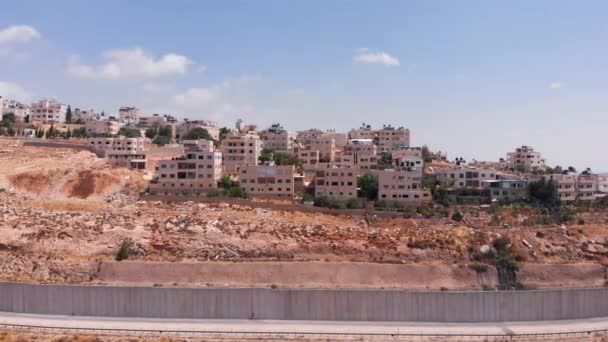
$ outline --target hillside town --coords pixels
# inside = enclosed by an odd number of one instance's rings
[[[265,128],[238,120],[233,127],[220,127],[217,123],[206,120],[192,120],[171,115],[144,115],[138,108],[130,106],[120,107],[115,114],[97,113],[92,110],[74,109],[53,97],[26,104],[0,97],[1,119],[0,135],[42,142],[76,144],[95,153],[99,158],[106,158],[113,166],[145,171],[149,180],[146,194],[161,196],[222,196],[271,199],[301,202],[334,208],[357,208],[399,209],[405,206],[450,199],[465,203],[480,204],[498,202],[505,203],[528,199],[530,183],[545,179],[553,184],[561,202],[591,201],[608,195],[608,175],[596,174],[589,169],[579,172],[573,167],[550,166],[542,154],[531,146],[519,146],[493,161],[466,161],[459,157],[450,162],[446,152],[433,152],[426,146],[411,146],[411,133],[408,128],[389,124],[377,128],[365,123],[346,132],[313,128],[292,133],[278,123]]]

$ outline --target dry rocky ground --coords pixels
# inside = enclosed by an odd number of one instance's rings
[[[301,261],[362,262],[404,264],[469,264],[473,252],[486,249],[498,236],[508,236],[514,244],[511,248],[522,262],[533,264],[605,264],[608,256],[608,213],[599,211],[582,214],[585,225],[540,225],[528,223],[535,214],[533,210],[502,210],[500,224],[495,223],[495,215],[482,208],[465,208],[465,223],[456,223],[448,218],[416,219],[317,214],[259,209],[243,206],[224,204],[146,202],[136,199],[146,185],[142,174],[134,171],[113,168],[89,152],[39,147],[23,147],[18,142],[0,139],[0,278],[7,280],[82,283],[98,282],[97,275],[101,263],[113,260],[122,241],[131,241],[129,260],[182,262],[235,261]]]

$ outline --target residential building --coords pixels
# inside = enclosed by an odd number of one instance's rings
[[[319,151],[320,160],[322,160],[325,162],[332,162],[335,160],[336,150],[335,140],[333,138],[327,137],[323,135],[319,137],[306,139],[300,142],[300,145],[305,148],[309,148],[314,151]]]
[[[484,189],[488,190],[492,201],[513,201],[528,198],[529,188],[529,184],[528,180],[512,179],[507,179],[503,180],[486,180],[482,181]]]
[[[594,199],[605,196],[608,192],[608,177],[602,176],[595,174],[579,174],[570,173],[566,174],[553,174],[548,176],[548,180],[552,180],[556,183],[559,199],[564,202],[593,200]]]
[[[378,168],[378,162],[377,147],[371,139],[351,139],[347,145],[343,146],[343,151],[336,153],[335,162],[338,165],[349,167],[355,167],[360,169],[360,172],[364,172],[364,170],[372,170]]]
[[[262,148],[260,139],[257,134],[245,133],[233,133],[226,136],[222,142],[223,162],[224,172],[234,174],[238,174],[238,168],[242,166],[253,166],[257,165]]]
[[[151,116],[141,116],[139,117],[138,126],[149,127],[156,127],[164,125],[167,123],[167,118],[158,114],[154,114]]]
[[[245,189],[252,197],[266,197],[288,199],[294,198],[294,184],[295,166],[291,165],[245,165],[240,168],[238,177],[239,185]]]
[[[127,124],[135,124],[139,122],[139,109],[134,107],[120,107],[119,110],[118,116],[119,120]]]
[[[372,129],[370,125],[363,124],[360,128],[351,130],[348,134],[350,139],[372,139],[378,147],[378,153],[388,152],[391,153],[395,151],[403,150],[410,147],[410,130],[403,127],[396,128],[390,125],[384,125],[383,128],[378,130]]]
[[[534,170],[538,169],[542,170],[546,168],[546,161],[543,157],[542,154],[534,150],[533,147],[524,145],[515,149],[515,151],[507,153],[507,159],[506,161],[508,166],[514,169],[520,168],[522,167],[526,170]]]
[[[320,158],[320,152],[317,150],[313,150],[310,145],[303,147],[296,147],[296,152],[297,158],[301,160],[303,167],[305,171],[310,170],[314,170],[319,162]]]
[[[414,155],[410,155],[401,158],[395,161],[395,165],[399,168],[403,169],[416,170],[423,170],[424,166],[424,161],[422,157]]]
[[[189,120],[185,119],[184,122],[180,123],[175,126],[175,138],[179,140],[184,136],[190,131],[195,128],[201,128],[206,129],[212,139],[216,140],[220,140],[220,129],[216,123],[211,121],[205,120]]]
[[[378,199],[382,201],[405,203],[414,203],[427,202],[432,200],[431,191],[422,187],[422,170],[411,171],[407,170],[399,170],[389,169],[374,171],[378,176]]]
[[[2,99],[0,102],[2,102],[0,105],[0,121],[4,114],[11,113],[15,114],[15,122],[23,122],[30,117],[31,113],[30,107],[24,104],[14,100]]]
[[[466,166],[464,167],[441,168],[435,170],[435,174],[438,181],[454,189],[472,188],[479,189],[483,186],[483,181],[495,180],[499,179],[498,171],[494,169],[480,169]]]
[[[184,143],[184,155],[166,160],[159,160],[156,167],[156,173],[149,186],[149,191],[154,194],[159,193],[163,194],[182,193],[190,194],[206,192],[212,190],[217,189],[217,184],[222,174],[222,153],[215,150],[213,141],[205,140],[186,140]]]
[[[98,120],[100,115],[96,114],[93,110],[88,111],[84,110],[85,111],[78,109],[80,108],[75,108],[72,114],[72,123],[81,123],[83,124],[90,120]]]
[[[315,188],[315,197],[326,197],[335,200],[344,201],[353,198],[357,198],[357,181],[358,171],[356,168],[338,167],[331,163],[319,163],[316,171],[314,180]]]
[[[37,121],[44,123],[64,123],[67,109],[67,106],[54,98],[44,98],[36,102],[32,103],[31,107],[30,122]]]
[[[145,169],[146,163],[146,155],[144,149],[144,138],[129,138],[122,136],[118,137],[110,138],[107,137],[93,138],[88,139],[89,145],[98,156],[109,159],[110,163],[115,166],[136,169]]]
[[[113,117],[110,117],[106,119],[98,119],[92,118],[85,121],[85,129],[88,134],[107,135],[114,135],[118,134],[119,130],[124,126],[123,122],[117,120]]]
[[[245,124],[242,119],[238,119],[235,126],[237,132],[242,133],[248,133],[257,132],[257,125],[253,124]]]
[[[296,134],[286,131],[280,124],[276,123],[271,125],[271,127],[264,131],[260,133],[260,137],[262,141],[262,148],[266,150],[279,150],[284,151],[293,150],[296,138]]]

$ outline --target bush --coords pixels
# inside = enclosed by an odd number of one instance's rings
[[[124,260],[128,258],[131,252],[131,245],[130,241],[124,239],[121,243],[118,251],[115,258],[116,261],[120,261]]]
[[[327,197],[323,196],[319,196],[314,199],[314,206],[321,207],[329,207],[330,203],[329,199]]]
[[[244,199],[249,198],[249,196],[245,189],[239,186],[232,186],[228,191],[228,195],[231,197],[244,198]]]
[[[214,190],[210,191],[207,193],[207,197],[223,197],[228,195],[227,191],[224,189],[217,189],[219,190]]]
[[[236,182],[232,179],[230,175],[224,175],[219,179],[218,183],[218,187],[222,188],[227,190],[235,186],[236,186]]]
[[[361,202],[354,198],[352,198],[346,201],[346,208],[351,209],[358,209],[362,208]]]
[[[488,270],[488,265],[483,264],[479,263],[475,263],[473,264],[469,264],[468,267],[478,273],[486,273]]]
[[[453,220],[457,222],[461,222],[464,218],[464,217],[462,213],[463,212],[458,211],[454,212],[451,218]]]
[[[502,254],[507,252],[508,247],[511,243],[510,239],[507,237],[499,237],[494,240],[493,245],[493,246],[496,250],[498,254]]]
[[[312,194],[304,193],[302,196],[302,202],[314,202],[314,196],[310,195]]]
[[[169,137],[165,136],[158,136],[151,142],[158,145],[165,145],[170,143],[171,141],[171,139]]]

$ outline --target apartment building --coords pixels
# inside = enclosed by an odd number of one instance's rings
[[[123,122],[117,120],[113,117],[110,117],[106,119],[88,118],[90,119],[86,120],[84,126],[87,133],[92,134],[114,135],[118,134],[119,130],[125,125]]]
[[[479,189],[483,187],[483,181],[495,180],[499,179],[498,171],[494,169],[481,169],[470,167],[455,167],[451,168],[443,168],[434,170],[438,181],[454,189],[472,188]]]
[[[357,181],[358,171],[356,168],[338,167],[331,163],[320,163],[315,173],[314,183],[315,185],[315,197],[326,197],[334,200],[345,201],[352,198],[357,198]]]
[[[397,170],[391,169],[389,170],[380,170],[375,172],[378,176],[378,199],[383,201],[405,203],[414,203],[427,202],[432,200],[432,198],[430,190],[422,188],[422,170],[411,171],[405,170]]]
[[[245,189],[252,197],[265,197],[287,199],[292,199],[294,196],[294,178],[296,171],[294,165],[252,165],[250,166],[244,166],[240,168],[238,177],[239,185]]]
[[[222,174],[222,153],[215,150],[213,141],[203,140],[186,140],[184,143],[184,156],[158,161],[156,168],[156,173],[149,186],[149,191],[154,194],[159,193],[163,194],[180,193],[190,194],[206,192],[217,188],[217,184]]]
[[[119,120],[127,124],[135,124],[139,122],[139,109],[134,107],[120,107],[119,110],[118,116]]]
[[[11,100],[0,97],[0,120],[2,120],[4,114],[11,113],[15,114],[15,122],[23,122],[31,115],[30,107],[24,104],[14,100]]]
[[[253,124],[246,124],[242,119],[238,119],[236,122],[235,127],[238,133],[246,133],[257,132],[257,125]]]
[[[262,148],[268,150],[279,150],[284,151],[293,150],[294,148],[296,138],[296,134],[286,131],[280,124],[276,123],[266,130],[260,133],[260,137],[262,141]]]
[[[377,142],[379,153],[385,152],[389,152],[391,153],[399,150],[406,149],[410,147],[410,130],[403,127],[395,128],[390,125],[386,125],[381,129],[377,131]]]
[[[378,163],[377,147],[371,139],[351,139],[348,144],[344,146],[341,152],[336,153],[335,164],[347,167],[355,167],[360,169],[360,171],[377,169]]]
[[[227,135],[222,142],[223,162],[224,172],[232,174],[238,174],[238,168],[242,166],[253,166],[257,165],[262,148],[262,144],[258,135],[249,133],[232,133]]]
[[[395,166],[402,169],[417,170],[423,170],[424,166],[424,159],[419,156],[414,155],[410,155],[401,158],[397,160],[395,160]]]
[[[30,122],[39,121],[43,123],[47,123],[51,124],[56,123],[64,123],[67,109],[67,106],[54,98],[44,98],[40,100],[31,104],[30,113]]]
[[[296,147],[296,152],[297,158],[301,160],[305,171],[317,169],[316,168],[320,160],[320,152],[317,150],[313,150],[310,145],[303,147]]]
[[[533,147],[524,145],[515,149],[515,151],[507,153],[507,160],[506,160],[508,167],[514,168],[523,167],[527,170],[534,170],[539,169],[541,170],[546,168],[546,161],[543,157],[542,154],[534,150]]]
[[[158,114],[154,114],[150,116],[140,116],[138,122],[138,126],[147,127],[156,127],[166,125],[167,121],[166,117]]]
[[[219,140],[220,136],[220,129],[216,123],[212,121],[204,120],[184,120],[184,122],[180,123],[175,126],[175,138],[180,139],[184,136],[191,130],[195,128],[201,128],[207,130],[212,139]]]
[[[504,180],[486,180],[482,181],[483,187],[489,191],[491,200],[496,201],[513,201],[528,198],[529,188],[529,184],[528,180],[508,179]]]
[[[307,139],[299,142],[302,147],[307,148],[314,151],[319,151],[319,158],[325,162],[334,162],[336,153],[336,148],[335,139],[324,136],[319,136],[321,137]]]
[[[396,128],[391,125],[384,125],[382,129],[374,130],[371,126],[364,123],[360,128],[349,131],[348,135],[350,139],[372,139],[374,143],[378,146],[378,153],[387,152],[392,152],[406,149],[410,147],[410,130],[403,127]]]
[[[73,110],[72,117],[72,123],[83,123],[83,124],[90,120],[98,120],[100,115],[96,114],[92,109],[88,111],[77,108]]]
[[[604,192],[608,189],[608,181],[605,177],[593,174],[553,174],[548,176],[548,180],[552,180],[556,183],[559,199],[564,202],[593,200],[599,197],[602,197],[608,193]]]
[[[144,138],[129,138],[121,136],[110,138],[105,137],[97,138],[89,138],[88,142],[94,153],[101,157],[109,159],[110,163],[115,166],[136,169],[145,169],[146,163],[146,154],[144,150]]]

